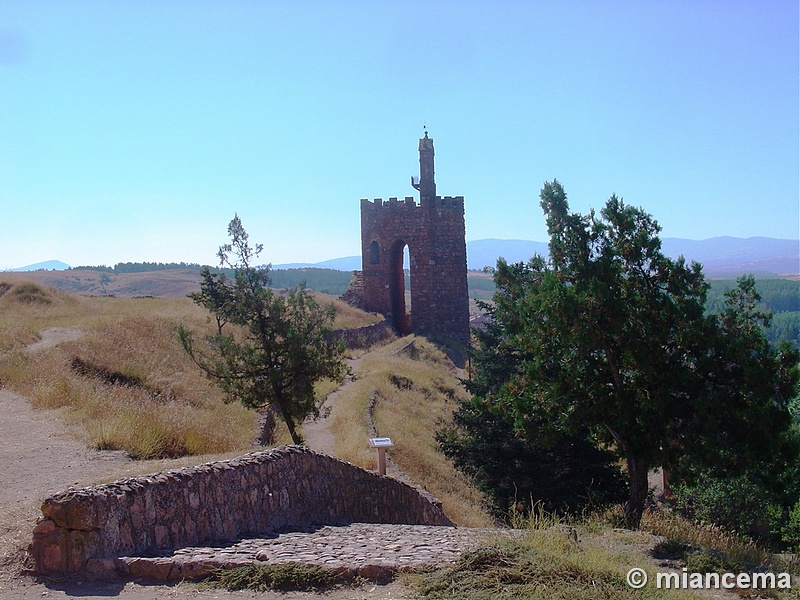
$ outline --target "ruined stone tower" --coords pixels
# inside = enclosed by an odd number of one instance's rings
[[[417,183],[412,177],[412,185],[420,194],[419,204],[411,196],[402,200],[392,197],[388,201],[361,199],[361,216],[363,308],[386,315],[399,334],[418,333],[463,350],[469,346],[469,316],[464,209],[464,196],[437,196],[434,174],[434,146],[426,131],[419,143],[420,176]],[[410,273],[410,315],[407,311],[403,265],[403,255],[406,245],[409,251]]]

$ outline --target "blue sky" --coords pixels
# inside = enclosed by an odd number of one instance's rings
[[[701,239],[717,236],[799,238],[798,3],[794,0],[721,0],[607,1],[599,0],[415,2],[280,1],[106,2],[0,0],[0,270],[55,258],[73,265],[142,261],[216,263],[215,251],[226,239],[226,225],[237,211],[253,240],[265,244],[264,262],[312,262],[360,253],[359,199],[411,195],[410,176],[418,172],[417,142],[425,123],[435,141],[438,193],[465,196],[468,239],[496,238],[547,241],[537,194],[545,180],[562,181],[574,210],[598,209],[613,192],[649,212],[663,225],[662,236]]]

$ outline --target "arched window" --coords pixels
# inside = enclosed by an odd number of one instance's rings
[[[370,247],[370,264],[378,264],[380,261],[379,250],[379,246],[377,241],[372,241]]]

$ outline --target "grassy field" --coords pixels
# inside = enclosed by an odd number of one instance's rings
[[[406,582],[421,598],[457,600],[529,599],[534,600],[613,599],[764,598],[800,598],[796,576],[800,570],[791,559],[771,555],[762,548],[712,527],[698,526],[663,508],[652,508],[645,512],[641,531],[630,531],[619,528],[624,519],[620,506],[567,521],[543,512],[521,516],[514,522],[520,533],[513,536],[497,535],[494,540],[476,551],[467,553],[454,565],[405,576]],[[757,572],[790,573],[796,577],[791,589],[728,590],[716,589],[695,592],[691,589],[657,588],[658,573],[682,575],[684,568],[690,573],[753,573]],[[632,568],[644,569],[649,583],[641,589],[632,589],[625,577]]]
[[[183,352],[175,332],[179,322],[196,331],[213,331],[206,312],[186,298],[128,298],[73,296],[30,281],[0,278],[0,383],[30,398],[35,408],[66,408],[68,418],[89,446],[99,449],[120,449],[139,459],[170,458],[186,455],[215,454],[250,449],[256,436],[257,414],[235,403],[223,404],[221,394]],[[40,339],[42,330],[55,327],[80,329],[79,338],[30,353],[25,348]],[[340,310],[335,327],[353,327],[374,321],[376,317],[356,310],[332,298],[318,295],[319,302],[334,302]],[[285,441],[280,427],[278,441]]]
[[[368,448],[367,439],[371,436],[367,424],[367,410],[371,398],[375,399],[373,418],[378,435],[392,438],[395,447],[389,453],[401,470],[443,502],[444,511],[461,526],[485,526],[491,523],[484,509],[482,497],[475,487],[441,455],[434,437],[435,431],[450,422],[457,398],[465,393],[459,382],[459,374],[443,353],[423,338],[408,336],[371,351],[361,359],[354,373],[355,381],[342,391],[331,413],[331,429],[335,441],[334,452],[336,456],[368,469],[375,469],[375,451]]]

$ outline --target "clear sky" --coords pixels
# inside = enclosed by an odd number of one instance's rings
[[[649,212],[663,225],[662,236],[701,239],[717,236],[799,238],[798,4],[796,0],[567,0],[415,2],[367,1],[56,1],[0,0],[0,270],[56,258],[73,265],[142,261],[216,263],[215,252],[227,239],[226,226],[237,211],[253,241],[265,244],[264,262],[313,262],[360,253],[359,199],[413,195],[409,176],[418,173],[417,145],[425,123],[435,142],[438,193],[465,196],[467,238],[548,239],[537,197],[544,181],[556,178],[565,186],[574,210],[598,209],[613,192]]]

